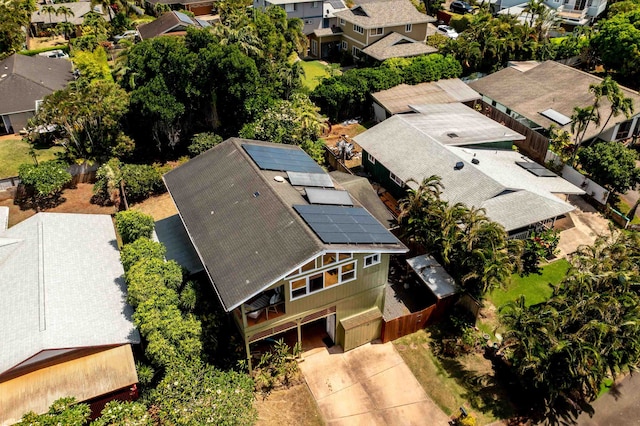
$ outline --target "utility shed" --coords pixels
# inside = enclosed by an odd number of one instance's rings
[[[420,279],[431,291],[439,301],[440,300],[456,293],[456,286],[454,280],[434,258],[428,255],[422,255],[405,260],[407,263]]]

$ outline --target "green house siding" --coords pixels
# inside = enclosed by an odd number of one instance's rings
[[[372,162],[372,157],[367,152],[363,150],[362,161],[365,171],[373,177],[373,180],[379,183],[397,199],[405,197],[406,193],[406,188],[402,186],[398,185],[398,183],[391,179],[391,172],[381,163],[376,159]]]
[[[364,259],[372,253],[354,253],[353,258],[338,265],[356,261],[356,279],[342,284],[338,284],[311,294],[291,300],[290,277],[279,281],[269,288],[273,289],[283,285],[285,299],[284,314],[269,321],[265,321],[255,325],[245,327],[241,318],[234,315],[237,324],[248,341],[254,340],[254,336],[272,332],[272,334],[294,328],[305,319],[317,313],[323,314],[317,318],[325,317],[335,310],[337,325],[343,319],[377,307],[382,312],[384,304],[384,291],[388,276],[389,254],[380,254],[380,263],[364,268]],[[344,344],[344,336],[337,332],[336,339],[338,344]]]

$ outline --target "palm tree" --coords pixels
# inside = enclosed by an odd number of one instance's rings
[[[41,12],[45,13],[49,15],[50,23],[51,25],[52,21],[52,15],[58,15],[56,6],[50,5],[45,5],[41,7]]]
[[[67,21],[63,22],[61,22],[56,25],[56,29],[64,35],[65,39],[69,39],[71,34],[76,30],[76,26],[72,23]]]
[[[612,80],[610,85],[611,90],[606,95],[611,104],[610,107],[610,112],[600,132],[594,138],[596,141],[604,131],[611,118],[616,115],[616,117],[622,112],[628,120],[633,113],[634,109],[633,99],[624,96],[624,93],[616,82]],[[610,79],[610,76],[605,78]]]
[[[598,126],[600,117],[596,107],[592,106],[582,108],[580,107],[574,107],[574,112],[571,118],[571,133],[575,134],[575,139],[572,157],[571,158],[570,165],[574,165],[577,152],[582,142],[580,135],[585,133],[590,122],[594,122]],[[594,114],[594,108],[596,112]]]
[[[75,16],[75,15],[72,9],[68,7],[64,6],[58,6],[56,13],[56,15],[63,15],[66,23],[68,20],[68,16]]]

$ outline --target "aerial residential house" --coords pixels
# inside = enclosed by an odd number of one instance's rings
[[[463,103],[472,107],[475,101],[481,99],[481,96],[460,79],[454,78],[413,85],[401,84],[389,89],[378,92],[372,93],[373,105],[375,119],[378,123],[396,114],[417,113],[410,105],[440,104],[447,103]]]
[[[282,8],[286,11],[288,18],[300,18],[304,24],[303,33],[308,36],[316,30],[323,29],[329,29],[336,26],[337,21],[334,14],[337,11],[346,9],[345,3],[341,0],[316,1],[310,0],[254,0],[253,7],[263,9],[270,6],[277,6]]]
[[[70,81],[74,80],[71,62],[67,60],[40,56],[29,56],[14,54],[0,61],[0,134],[16,133],[27,126],[28,120],[34,116],[40,103],[45,96],[64,88]]]
[[[93,13],[98,15],[107,22],[111,20],[111,16],[107,13],[105,13],[101,5],[96,5],[89,1],[77,1],[79,2],[58,3],[51,5],[56,9],[63,7],[71,10],[71,13],[66,14],[44,12],[42,9],[45,4],[38,4],[37,10],[32,13],[31,18],[31,25],[35,34],[44,29],[52,27],[62,22],[69,22],[73,24],[78,28],[82,25],[87,14]],[[78,34],[80,33],[78,29]]]
[[[526,62],[513,62],[506,68],[470,83],[470,87],[482,95],[486,110],[493,109],[501,112],[497,120],[516,121],[524,128],[522,132],[534,132],[546,138],[548,145],[548,130],[552,125],[570,132],[572,115],[574,107],[586,107],[593,104],[594,98],[589,89],[589,85],[602,83],[602,79],[587,73],[553,61],[539,62],[530,61]],[[621,86],[624,95],[632,99],[635,107],[635,114],[628,119],[622,114],[617,117],[612,117],[606,128],[602,127],[606,120],[601,120],[601,126],[591,123],[588,127],[583,141],[587,142],[597,137],[604,141],[622,141],[637,137],[640,132],[640,95],[634,90]],[[605,98],[600,100],[599,111],[601,117],[607,117],[610,112],[610,102]]]
[[[137,376],[131,345],[141,341],[131,319],[132,309],[126,302],[126,288],[112,218],[107,215],[40,213],[4,230],[8,208],[0,208],[0,324],[0,425],[15,424],[26,412],[44,413],[57,398],[72,396],[91,405],[97,414],[109,399],[129,400],[137,397]]]
[[[175,11],[186,10],[192,13],[196,16],[209,15],[214,11],[214,0],[146,0],[146,3],[153,7],[159,4],[169,6],[170,9]]]
[[[334,43],[339,39],[339,49],[350,52],[355,58],[362,58],[364,54],[376,60],[381,61],[393,57],[407,57],[433,53],[437,50],[425,44],[428,23],[435,22],[435,18],[426,15],[417,11],[414,5],[408,0],[360,0],[353,8],[335,12],[339,25],[330,33],[315,33],[310,35],[311,56],[322,57],[326,50],[321,44],[326,43]]]
[[[199,18],[193,18],[181,12],[175,11],[171,11],[165,13],[157,19],[146,24],[141,25],[137,28],[140,35],[141,40],[149,39],[160,36],[185,36],[188,27],[203,28],[209,28],[212,26],[209,22]]]
[[[568,26],[587,25],[591,23],[606,10],[607,0],[547,0],[543,3],[548,7],[556,12],[558,18],[560,18],[564,24]],[[526,10],[527,2],[520,0],[491,0],[492,8],[498,12],[509,10],[512,15],[516,15],[518,10],[526,14]]]
[[[251,343],[295,329],[300,342],[305,337],[305,325],[320,322],[332,340],[347,350],[380,337],[390,254],[407,252],[406,247],[305,153],[295,146],[232,138],[166,174],[164,179],[191,242],[225,311],[230,312],[245,340],[248,355]]]
[[[484,208],[488,217],[501,224],[511,237],[521,237],[528,234],[530,229],[552,226],[556,218],[571,211],[575,208],[561,199],[569,194],[584,194],[582,190],[512,149],[513,142],[525,138],[521,135],[462,104],[434,104],[414,107],[419,114],[396,114],[354,138],[363,150],[363,166],[372,178],[398,199],[403,197],[408,189],[415,189],[423,179],[433,175],[441,177],[443,186],[442,198],[451,204],[460,202],[469,207]]]

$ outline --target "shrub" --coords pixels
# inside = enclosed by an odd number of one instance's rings
[[[222,142],[222,137],[213,133],[208,132],[206,133],[202,133],[196,134],[192,137],[191,142],[187,149],[191,157],[194,157],[204,152]]]
[[[150,238],[154,227],[154,221],[152,217],[140,212],[132,210],[117,213],[115,217],[116,221],[116,228],[122,239],[123,244],[129,244],[142,237]]]
[[[522,268],[522,275],[528,275],[532,273],[540,273],[539,263],[543,259],[552,257],[555,253],[559,240],[559,232],[550,228],[537,233],[533,232],[524,242],[524,250],[521,258]]]
[[[150,299],[155,296],[160,296],[164,297],[164,302],[168,303],[172,303],[177,305],[179,300],[177,291],[182,282],[182,271],[179,265],[173,261],[166,262],[162,259],[152,258],[143,258],[131,266],[126,274],[126,278],[128,289],[128,302],[134,307]]]
[[[126,196],[129,202],[135,202],[143,200],[154,194],[159,193],[164,191],[164,185],[160,171],[155,166],[147,165],[126,164],[121,167],[121,177],[124,182]]]
[[[93,192],[94,196],[92,201],[98,204],[103,205],[111,204],[119,207],[120,199],[120,194],[121,170],[122,164],[118,159],[114,158],[99,167],[96,173],[96,182],[94,183]]]
[[[144,259],[164,259],[166,252],[166,248],[162,243],[156,242],[144,237],[142,237],[131,243],[125,245],[122,249],[120,255],[121,262],[126,273],[137,261]]]
[[[119,401],[115,400],[107,403],[101,413],[101,416],[92,423],[92,426],[114,426],[118,425],[137,426],[149,426],[153,425],[152,419],[147,411],[147,407],[142,402],[128,401]]]
[[[35,165],[26,163],[19,166],[19,170],[18,175],[23,184],[32,188],[35,192],[37,198],[48,198],[58,195],[62,190],[64,186],[70,182],[72,178],[71,174],[67,171],[67,167],[64,163],[57,161],[48,161]]]

